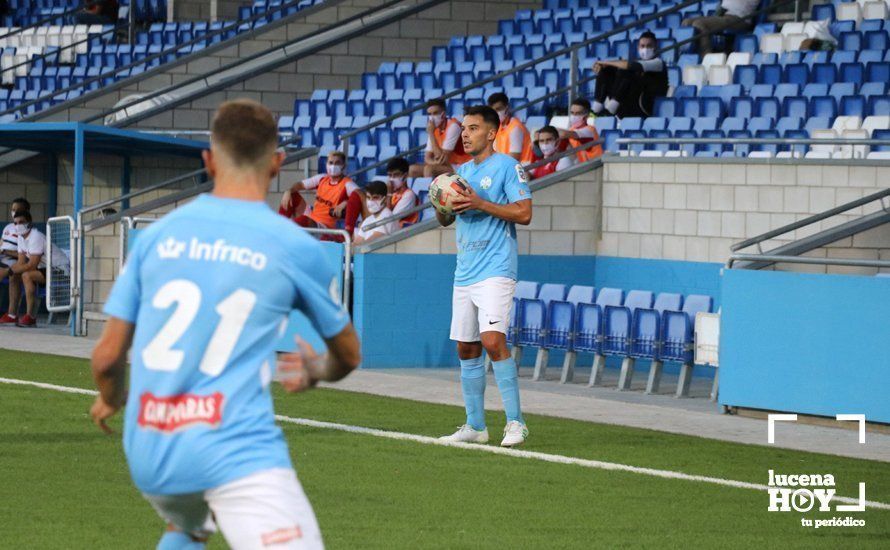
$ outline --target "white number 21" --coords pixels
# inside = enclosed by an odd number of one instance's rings
[[[152,307],[164,310],[176,303],[176,308],[165,324],[154,338],[143,350],[142,355],[143,362],[147,369],[163,371],[175,371],[180,367],[184,359],[184,351],[172,349],[194,321],[200,307],[202,297],[200,289],[195,283],[184,279],[176,279],[165,284],[157,292],[152,301]],[[210,376],[217,376],[222,372],[232,352],[256,301],[256,294],[246,289],[238,289],[217,304],[215,311],[221,317],[210,340],[200,363],[200,371]]]

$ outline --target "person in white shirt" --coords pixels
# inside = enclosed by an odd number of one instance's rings
[[[760,0],[723,0],[713,16],[705,16],[685,19],[681,24],[685,26],[693,26],[698,36],[699,52],[702,56],[712,52],[711,36],[709,33],[725,30],[735,30],[744,31],[753,27],[755,22],[751,19],[745,19],[756,11],[759,5]]]
[[[14,222],[10,222],[4,228],[2,232],[2,244],[0,244],[0,280],[5,279],[9,273],[9,268],[18,260],[18,236]],[[30,211],[30,203],[24,198],[15,198],[12,204],[11,220],[14,219],[18,212]]]
[[[365,187],[366,205],[368,216],[364,218],[360,226],[354,230],[354,244],[363,244],[388,235],[398,230],[398,222],[394,220],[383,225],[370,229],[366,228],[371,224],[381,220],[393,217],[393,213],[387,204],[387,187],[385,183],[378,181],[373,181]]]
[[[47,243],[45,235],[34,227],[30,211],[16,212],[14,220],[18,236],[17,249],[18,257],[16,263],[10,267],[9,302],[9,311],[0,318],[0,325],[36,326],[35,308],[36,304],[36,292],[39,285],[46,285],[46,274],[47,268],[46,253]],[[58,247],[52,246],[52,267],[63,273],[70,273],[69,259]],[[25,315],[18,319],[17,310],[20,293],[20,285],[25,287],[27,309]]]

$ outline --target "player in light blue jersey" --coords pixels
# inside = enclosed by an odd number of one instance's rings
[[[110,318],[93,353],[92,366],[99,393],[90,413],[95,422],[108,432],[106,421],[128,402],[124,420],[124,448],[134,483],[169,526],[157,547],[161,550],[203,548],[205,539],[218,527],[232,549],[323,548],[322,539],[314,513],[294,473],[285,440],[274,419],[270,383],[277,377],[289,392],[306,390],[320,380],[333,381],[348,375],[360,362],[359,342],[345,310],[338,302],[338,277],[315,239],[271,210],[264,201],[272,178],[278,174],[284,154],[277,153],[277,126],[270,112],[256,102],[240,100],[222,104],[213,120],[210,151],[204,151],[205,167],[215,182],[213,190],[156,222],[139,236],[104,308]],[[319,356],[302,341],[300,351],[277,358],[274,345],[294,308],[303,311],[329,346],[327,356]],[[125,389],[127,351],[132,347],[129,392]]]
[[[517,271],[517,246],[515,224],[528,225],[532,216],[531,194],[523,168],[512,156],[495,152],[494,143],[500,123],[498,113],[486,105],[467,109],[462,125],[463,148],[473,159],[459,167],[457,173],[469,183],[470,189],[454,201],[456,216],[436,215],[441,225],[448,226],[456,220],[457,262],[454,283],[451,339],[456,340],[461,369],[461,383],[468,421],[453,434],[442,438],[453,441],[486,443],[489,439],[484,414],[485,370],[482,355],[483,347],[492,360],[495,378],[502,398],[507,420],[501,445],[509,447],[523,443],[529,434],[521,413],[516,365],[507,348],[506,333],[509,328]]]

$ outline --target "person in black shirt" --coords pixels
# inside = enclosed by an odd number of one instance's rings
[[[595,94],[592,110],[596,116],[641,117],[648,117],[653,113],[654,98],[668,94],[668,82],[666,66],[663,60],[655,56],[657,41],[655,35],[647,30],[640,37],[638,43],[638,59],[634,61],[625,60],[605,61],[597,61],[592,68],[596,75]]]

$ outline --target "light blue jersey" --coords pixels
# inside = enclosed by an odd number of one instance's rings
[[[457,216],[457,262],[454,282],[455,286],[467,286],[492,277],[504,277],[516,279],[517,269],[517,246],[515,224],[478,211],[470,211]],[[531,198],[527,177],[519,162],[509,155],[496,153],[478,165],[472,160],[460,166],[457,171],[484,200],[499,204],[507,204]]]
[[[263,204],[204,195],[141,231],[105,306],[105,313],[137,325],[131,352],[130,387],[125,417],[124,446],[134,483],[145,493],[163,495],[200,492],[266,469],[292,466],[281,430],[275,425],[269,385],[276,366],[275,342],[293,308],[303,311],[324,339],[340,333],[348,323],[348,315],[338,303],[337,274],[316,240]]]

